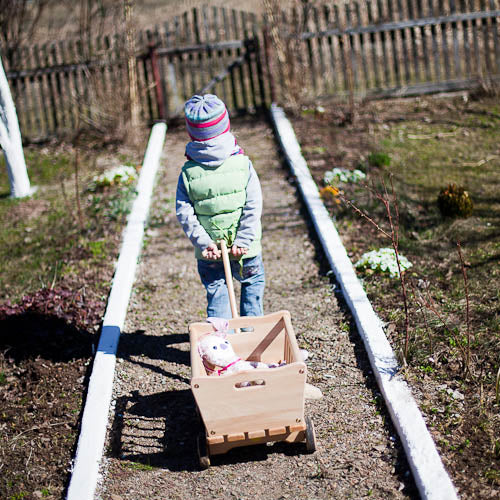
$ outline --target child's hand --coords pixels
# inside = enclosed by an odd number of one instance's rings
[[[221,256],[221,252],[217,247],[216,243],[211,243],[206,249],[202,251],[202,256],[207,259],[214,260],[218,260]]]
[[[233,245],[231,248],[231,252],[233,256],[238,257],[239,257],[247,253],[248,252],[248,248],[240,247]]]

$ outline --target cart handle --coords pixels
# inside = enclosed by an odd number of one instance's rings
[[[232,276],[229,258],[227,246],[225,240],[221,240],[220,244],[225,275],[226,284],[227,286],[232,316],[234,319],[239,317],[237,309]]]

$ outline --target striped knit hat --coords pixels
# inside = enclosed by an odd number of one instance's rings
[[[192,140],[197,141],[206,141],[214,138],[229,131],[230,127],[229,115],[225,105],[217,96],[211,94],[207,94],[203,96],[195,95],[185,103],[184,109],[186,122],[187,130]]]

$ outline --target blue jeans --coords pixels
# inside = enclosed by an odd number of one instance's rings
[[[240,307],[240,316],[263,316],[263,296],[265,285],[265,276],[262,258],[260,254],[254,257],[243,259],[243,268],[240,275],[240,264],[236,261],[230,260],[232,274],[241,284]],[[198,260],[198,271],[202,282],[207,292],[207,317],[218,317],[228,319],[232,317],[229,300],[228,292],[225,279],[224,269],[222,261],[212,261]]]

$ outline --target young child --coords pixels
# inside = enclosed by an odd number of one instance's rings
[[[199,275],[207,293],[207,317],[232,318],[220,249],[218,242],[223,239],[227,241],[233,276],[241,282],[240,316],[263,316],[263,295],[265,284],[265,276],[261,253],[261,229],[262,195],[259,179],[250,160],[238,145],[234,136],[230,131],[230,122],[228,112],[223,102],[216,95],[207,94],[203,96],[196,95],[187,101],[184,108],[187,130],[191,140],[186,147],[186,161],[179,176],[176,197],[176,215],[184,231],[194,246]],[[239,262],[242,258],[242,268]]]

